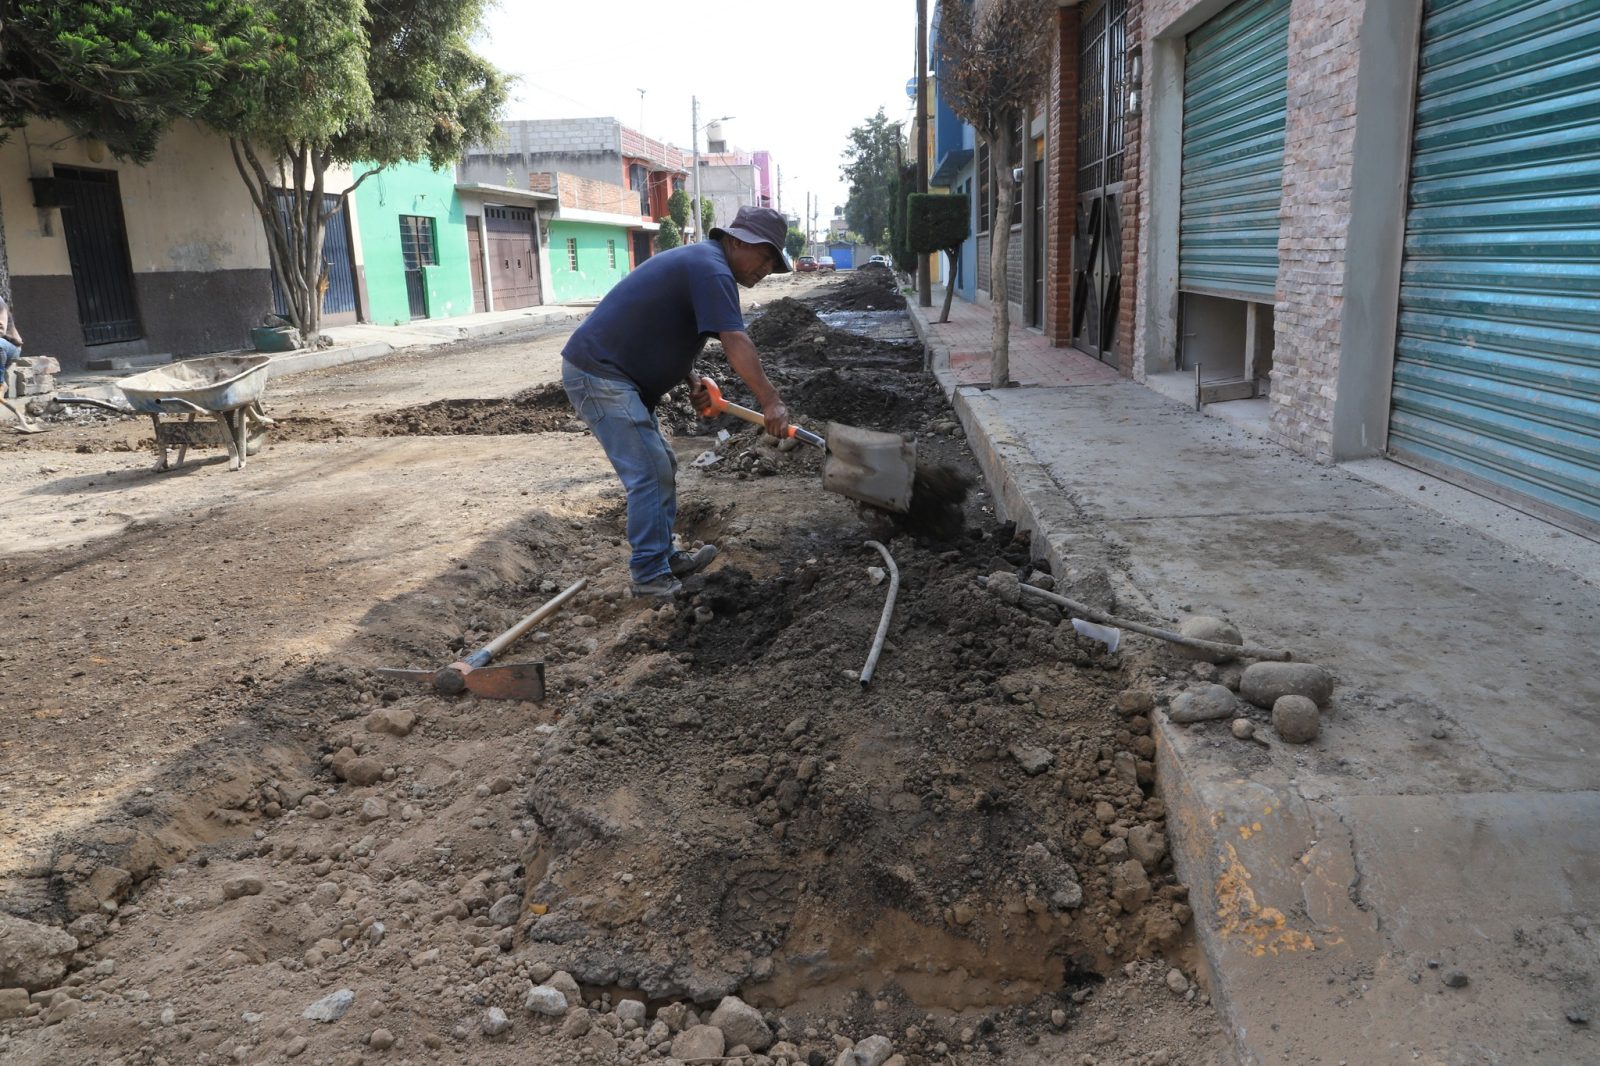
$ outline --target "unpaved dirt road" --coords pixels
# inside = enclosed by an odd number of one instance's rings
[[[1083,641],[1051,614],[1001,604],[975,581],[996,569],[1034,575],[1029,548],[973,492],[959,523],[906,529],[819,489],[817,455],[778,449],[744,425],[706,426],[676,396],[661,411],[680,461],[681,538],[717,542],[723,554],[674,607],[628,600],[622,496],[603,456],[558,389],[560,334],[448,347],[272,382],[266,402],[281,427],[241,472],[215,454],[156,475],[145,421],[88,418],[35,437],[0,437],[7,536],[0,558],[0,913],[0,1061],[58,1066],[152,1063],[632,1063],[728,1054],[727,1062],[876,1063],[887,1047],[905,1063],[1223,1063],[1230,1060],[1189,957],[1187,892],[1170,873],[1142,689],[1172,665]],[[754,333],[795,416],[916,434],[923,457],[974,474],[958,425],[905,335],[888,272],[769,280],[751,294]],[[443,666],[582,577],[589,587],[505,658],[545,662],[549,693],[541,704],[452,699],[372,675],[371,666]],[[870,537],[890,548],[902,582],[888,643],[870,690],[856,680],[885,602]],[[532,985],[561,988],[572,1009],[545,1015],[524,1007]],[[323,1023],[302,1016],[314,1002],[348,990],[346,1013]],[[754,1020],[712,1013],[731,994],[761,1010]],[[740,394],[714,344],[700,366]],[[812,307],[857,313],[819,322]]]

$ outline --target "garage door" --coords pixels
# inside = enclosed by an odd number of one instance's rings
[[[1425,5],[1389,439],[1392,456],[1586,532],[1600,531],[1600,134],[1600,0],[1428,0]]]
[[[1183,291],[1270,301],[1275,295],[1278,266],[1278,241],[1286,112],[1289,0],[1241,0],[1188,36],[1186,46],[1179,250],[1179,284]]]
[[[537,245],[532,211],[524,208],[486,207],[484,215],[487,234],[491,290],[496,311],[539,305],[542,301]]]

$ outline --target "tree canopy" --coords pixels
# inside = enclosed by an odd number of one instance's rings
[[[175,119],[199,115],[222,90],[248,95],[262,90],[275,41],[272,13],[240,0],[17,0],[0,13],[0,126],[17,129],[32,117],[60,121],[76,134],[101,140],[118,157],[148,162],[161,135]]]
[[[849,182],[850,192],[844,208],[848,228],[875,245],[882,244],[894,226],[896,196],[898,189],[898,166],[903,154],[903,138],[900,125],[887,119],[881,107],[866,123],[851,130],[847,148],[841,153],[846,162],[841,165],[842,176]]]

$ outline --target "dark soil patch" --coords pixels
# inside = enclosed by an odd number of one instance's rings
[[[899,310],[905,308],[905,297],[899,290],[895,274],[886,267],[868,265],[838,276],[838,280],[809,301],[812,307],[821,312],[846,310],[856,311]]]
[[[446,400],[371,416],[370,431],[362,435],[387,436],[412,435],[494,435],[585,431],[562,388],[556,385],[526,390],[504,399],[458,399]]]

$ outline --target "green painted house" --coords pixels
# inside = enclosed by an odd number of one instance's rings
[[[556,303],[564,303],[594,300],[604,296],[630,269],[630,230],[628,226],[609,222],[593,222],[574,219],[586,213],[563,207],[558,215],[548,222],[551,279]]]
[[[454,168],[436,171],[424,163],[395,165],[367,178],[355,191],[357,228],[363,251],[370,321],[383,324],[399,324],[418,319],[451,317],[473,313],[473,284],[465,216],[457,192]]]

